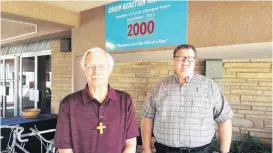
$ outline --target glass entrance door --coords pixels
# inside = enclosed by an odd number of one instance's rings
[[[51,78],[51,67],[50,62],[51,64],[51,59],[49,55],[45,56],[38,56],[38,80],[37,85],[38,83],[39,97],[38,106],[41,110],[42,113],[50,113],[51,111]]]
[[[35,95],[36,94],[35,87],[36,76],[35,73],[35,57],[23,57],[21,58],[22,68],[22,73],[21,78],[22,76],[21,85],[21,96],[22,100],[21,101],[22,109],[35,108],[37,101]]]
[[[6,103],[5,89],[4,82],[4,59],[0,59],[0,115],[1,119],[3,117],[5,117],[6,111],[5,107]]]
[[[15,72],[15,59],[13,58],[9,59],[2,59],[0,62],[0,69],[1,73],[0,73],[1,97],[1,117],[13,117],[17,115],[18,113],[17,111],[16,113],[17,101],[16,90],[15,86],[16,87]]]
[[[22,111],[26,109],[33,108],[39,108],[41,109],[41,113],[50,113],[51,93],[51,83],[50,79],[51,73],[50,62],[51,64],[50,58],[51,60],[50,55],[46,54],[41,54],[37,55],[22,55],[21,57],[20,78],[23,78],[20,82],[20,106],[21,106],[20,110]]]
[[[21,115],[21,113],[24,109],[33,108],[40,108],[42,111],[42,113],[50,113],[51,93],[51,83],[50,79],[51,75],[50,63],[50,52],[46,51],[41,53],[16,55],[11,56],[0,57],[0,118],[6,118]]]
[[[6,71],[5,72],[5,79],[6,103],[6,110],[7,110],[6,114],[7,116],[5,117],[14,117],[15,112],[14,111],[16,106],[15,105],[14,92],[15,94],[15,75],[14,77],[15,71],[15,64],[14,59],[6,59],[5,61],[5,65],[4,67]]]

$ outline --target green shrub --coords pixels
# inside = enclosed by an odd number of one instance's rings
[[[272,148],[270,144],[266,144],[262,142],[259,138],[252,136],[248,134],[241,136],[241,140],[234,140],[232,141],[230,149],[230,153],[272,153]],[[214,138],[212,142],[212,150],[215,151],[219,151],[219,149],[220,143],[218,138]]]

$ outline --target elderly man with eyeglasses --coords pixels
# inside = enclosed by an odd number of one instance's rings
[[[196,54],[196,50],[194,46],[186,44],[177,46],[173,53],[174,67],[175,74],[168,77],[160,81],[152,90],[150,95],[141,110],[143,116],[142,118],[141,129],[143,145],[143,153],[151,153],[151,147],[150,145],[152,132],[154,134],[156,141],[155,145],[156,149],[156,153],[211,153],[210,144],[215,134],[215,120],[218,124],[218,131],[220,138],[220,153],[227,153],[230,148],[232,133],[232,124],[231,120],[233,113],[219,86],[211,79],[201,75],[194,73]]]
[[[66,96],[60,104],[54,144],[55,147],[58,148],[60,153],[135,153],[136,149],[136,138],[139,134],[137,124],[135,113],[131,97],[128,93],[111,88],[108,83],[109,77],[113,69],[114,61],[111,55],[105,51],[99,48],[92,48],[85,53],[82,58],[81,65],[84,72],[87,83],[84,89]]]

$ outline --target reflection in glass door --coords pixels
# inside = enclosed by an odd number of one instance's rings
[[[21,84],[22,93],[21,91],[22,97],[22,101],[21,106],[22,104],[22,110],[35,107],[35,93],[36,95],[35,86],[35,57],[24,57],[21,62],[22,64],[22,81],[21,79],[22,85]]]
[[[14,59],[3,59],[5,60],[1,60],[1,82],[1,117],[13,117],[18,113],[14,112],[15,104],[14,96],[15,90],[15,77],[14,79],[15,72],[15,68]]]
[[[38,56],[38,79],[37,77],[38,82],[37,82],[39,94],[38,108],[42,109],[41,110],[41,113],[49,113],[52,111],[50,110],[51,104],[51,83],[50,79],[51,75],[51,70],[50,61],[51,59],[49,55],[45,56]]]
[[[0,117],[5,117],[6,110],[5,107],[6,109],[5,104],[6,104],[5,100],[6,100],[4,92],[5,92],[4,89],[4,60],[2,59],[0,59],[0,108],[1,112],[0,113]]]

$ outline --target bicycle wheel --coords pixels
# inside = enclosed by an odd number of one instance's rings
[[[0,152],[2,153],[11,153],[11,150],[4,150],[2,151]]]

